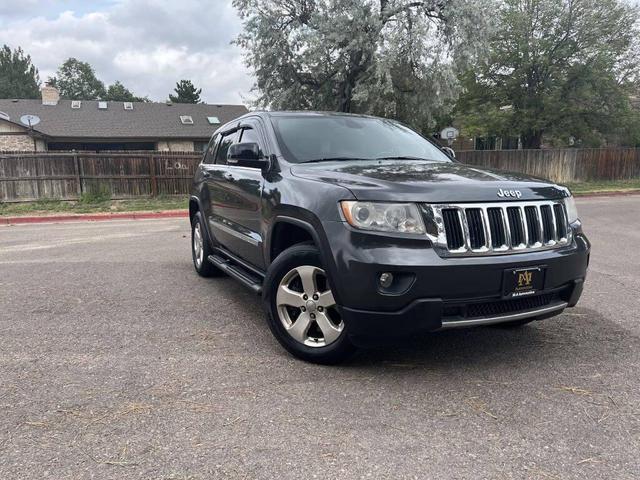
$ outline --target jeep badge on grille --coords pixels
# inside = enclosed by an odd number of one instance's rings
[[[522,194],[519,190],[507,190],[499,189],[497,193],[498,196],[502,198],[507,197],[519,198],[523,195]]]

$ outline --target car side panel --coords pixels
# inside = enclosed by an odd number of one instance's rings
[[[261,194],[263,178],[259,169],[241,167],[226,165],[214,165],[210,172],[209,191],[211,198],[211,213],[209,217],[209,226],[220,243],[230,251],[253,265],[264,268],[264,258],[262,254],[262,237],[259,232],[261,221]]]

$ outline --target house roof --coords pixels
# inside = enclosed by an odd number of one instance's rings
[[[158,139],[162,138],[173,139],[208,139],[218,127],[248,112],[247,108],[241,105],[193,104],[133,102],[133,110],[125,110],[122,102],[107,102],[107,109],[98,109],[98,101],[82,101],[80,108],[71,108],[72,100],[60,100],[57,105],[43,105],[41,100],[24,100],[0,99],[0,111],[8,114],[12,122],[18,123],[21,116],[28,114],[38,116],[41,121],[33,129],[52,138],[139,138]],[[183,124],[179,116],[190,116],[194,124]],[[217,117],[220,123],[212,125],[206,117]]]
[[[8,119],[3,115],[5,112],[0,111],[0,123],[4,122],[9,124],[14,125],[26,133],[29,129],[29,127],[23,124],[19,121],[14,121],[14,119]],[[32,129],[33,135],[39,137],[46,138],[46,135],[43,134],[35,129]]]

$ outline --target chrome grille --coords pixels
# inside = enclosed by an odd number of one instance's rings
[[[427,234],[441,253],[447,256],[464,256],[518,253],[556,248],[570,244],[572,240],[572,232],[568,225],[565,208],[561,201],[536,201],[532,202],[515,202],[472,204],[425,204],[422,209],[432,227]]]

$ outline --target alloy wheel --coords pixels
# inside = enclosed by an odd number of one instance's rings
[[[200,268],[204,260],[204,249],[202,232],[200,223],[198,221],[195,225],[193,235],[193,247],[195,262],[198,269]]]
[[[336,341],[340,336],[344,328],[344,324],[337,310],[335,301],[325,271],[318,267],[306,265],[297,267],[289,271],[282,279],[278,287],[276,299],[277,309],[280,321],[289,335],[297,341],[311,347],[325,347]]]

